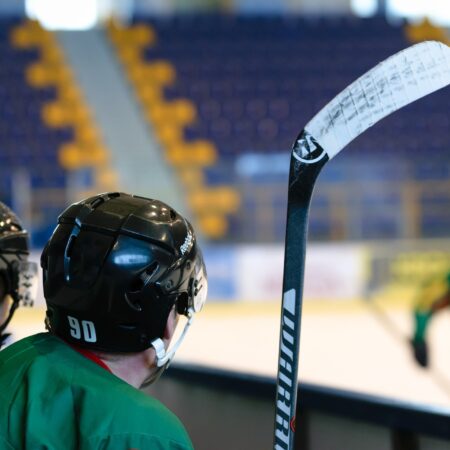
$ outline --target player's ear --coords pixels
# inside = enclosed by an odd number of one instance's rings
[[[175,306],[171,309],[171,310],[168,317],[165,328],[164,333],[164,339],[170,341],[172,338],[174,334],[178,320],[178,314],[177,314]]]

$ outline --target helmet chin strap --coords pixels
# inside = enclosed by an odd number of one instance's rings
[[[189,309],[187,313],[188,320],[186,324],[182,333],[172,348],[168,352],[166,349],[163,340],[160,338],[155,339],[151,344],[156,352],[156,363],[157,367],[168,366],[185,337],[188,330],[193,322],[194,314],[193,310]]]
[[[160,337],[156,339],[151,342],[151,346],[155,349],[156,355],[156,364],[157,368],[143,383],[142,387],[145,387],[149,385],[158,380],[162,373],[169,367],[170,363],[179,347],[184,339],[188,330],[193,322],[194,316],[194,312],[192,308],[190,308],[187,313],[188,320],[180,336],[177,341],[172,348],[167,352],[164,342]]]

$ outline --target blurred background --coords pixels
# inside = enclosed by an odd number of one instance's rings
[[[450,44],[450,3],[445,0],[58,0],[1,0],[0,11],[0,200],[13,207],[31,232],[35,260],[55,227],[58,214],[70,203],[102,191],[121,191],[162,199],[189,217],[201,237],[208,269],[210,292],[208,304],[179,354],[180,371],[193,364],[207,369],[187,373],[186,378],[220,381],[209,370],[225,370],[223,387],[236,375],[263,377],[271,385],[276,372],[290,147],[305,124],[336,94],[381,60],[414,43],[431,39]],[[332,403],[316,423],[317,398],[305,403],[309,415],[308,436],[301,432],[302,448],[388,448],[397,449],[448,448],[450,436],[450,308],[442,308],[435,315],[432,303],[442,294],[424,294],[423,285],[433,279],[446,279],[450,268],[450,89],[441,90],[395,113],[360,136],[325,167],[318,180],[311,208],[299,381],[374,396],[360,406],[370,413],[358,439],[353,426],[341,423],[351,410],[347,394]],[[424,369],[415,360],[410,342],[415,332],[414,314],[421,308],[433,316],[427,335],[430,365]],[[43,328],[44,303],[42,291],[33,311],[20,310],[13,330],[18,337]],[[217,440],[227,427],[218,425],[211,445],[199,424],[187,423],[197,448],[221,448]],[[235,432],[235,441],[221,440],[225,448],[269,448],[271,442],[258,427],[251,437],[262,436],[263,446]],[[413,403],[397,416],[390,410],[373,412],[376,401]],[[167,401],[185,421],[190,409],[170,395],[181,387],[169,386]],[[261,409],[251,402],[248,406],[230,406],[230,412],[240,410],[246,420]],[[271,432],[270,397],[266,421]],[[402,418],[393,425],[384,419],[393,416]],[[224,402],[218,397],[212,408]]]

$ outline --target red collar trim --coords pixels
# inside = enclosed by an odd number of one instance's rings
[[[111,369],[106,365],[104,361],[103,361],[94,353],[84,348],[82,348],[70,343],[69,345],[76,351],[82,355],[89,359],[104,369],[111,373],[112,373]]]

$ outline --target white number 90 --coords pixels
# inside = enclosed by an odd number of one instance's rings
[[[82,339],[86,342],[92,343],[97,341],[96,333],[94,324],[92,321],[82,320],[80,326],[80,322],[78,319],[71,316],[67,316],[70,328],[70,334],[73,338],[78,340]]]

